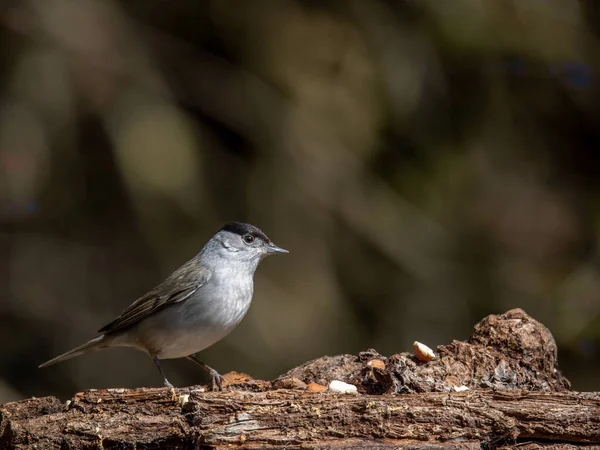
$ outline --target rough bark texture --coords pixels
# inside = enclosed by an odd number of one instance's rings
[[[510,448],[570,448],[600,444],[600,393],[575,393],[568,390],[569,384],[556,368],[556,345],[548,330],[519,309],[488,317],[478,324],[470,340],[438,347],[439,358],[422,363],[406,352],[386,358],[372,350],[360,354],[319,358],[292,370],[271,383],[235,373],[227,374],[228,388],[225,392],[207,392],[201,387],[176,389],[92,390],[77,394],[66,404],[53,397],[25,400],[0,406],[0,449],[11,448],[67,449],[248,448]],[[360,389],[357,395],[334,394],[319,387],[335,379],[353,383]]]
[[[167,389],[142,389],[133,390],[89,391],[77,395],[68,406],[51,397],[12,403],[3,408],[3,444],[17,448],[65,449],[112,448],[223,448],[233,444],[256,448],[314,446],[344,447],[350,445],[378,447],[412,446],[478,448],[482,443],[488,447],[511,446],[518,442],[588,444],[600,442],[600,394],[530,392],[519,390],[483,390],[448,393],[432,393],[391,396],[343,395],[285,390],[265,392],[230,391],[221,393],[209,393],[179,388],[177,394],[189,393],[189,400],[184,404]]]
[[[570,389],[570,382],[558,371],[557,358],[557,347],[553,336],[546,327],[518,308],[501,315],[490,315],[476,325],[472,336],[465,342],[457,341],[437,347],[438,358],[425,364],[409,353],[396,354],[387,358],[370,349],[356,356],[350,355],[318,358],[289,371],[274,381],[276,386],[288,379],[298,379],[304,382],[326,384],[334,378],[359,386],[359,392],[371,394],[440,392],[451,391],[463,385],[471,389],[486,388],[517,388],[529,390],[564,391]],[[373,368],[366,363],[372,360],[380,360],[386,365],[384,369]]]

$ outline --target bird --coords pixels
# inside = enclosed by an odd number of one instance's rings
[[[112,347],[132,347],[146,353],[152,358],[162,377],[165,386],[173,389],[160,364],[163,359],[186,358],[198,365],[210,375],[213,390],[222,390],[224,378],[215,370],[200,360],[197,353],[220,341],[238,325],[248,311],[252,300],[254,287],[254,274],[261,260],[268,255],[290,252],[277,246],[256,226],[240,222],[231,222],[226,224],[213,235],[200,252],[176,270],[161,283],[127,307],[116,319],[99,329],[99,335],[85,343],[40,365],[41,369],[91,351]]]

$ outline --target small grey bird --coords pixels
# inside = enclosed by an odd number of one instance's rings
[[[223,377],[215,370],[200,361],[195,354],[219,341],[228,334],[238,325],[249,309],[253,294],[253,277],[259,263],[265,256],[276,253],[288,253],[288,251],[277,246],[258,228],[249,224],[234,222],[227,224],[212,237],[198,254],[174,272],[164,281],[125,309],[120,316],[99,330],[101,335],[83,344],[38,366],[42,368],[78,356],[87,351],[119,346],[133,347],[148,353],[153,359],[167,387],[173,387],[166,377],[159,363],[159,359],[186,358],[197,364],[210,374],[213,391],[217,387],[222,390]]]

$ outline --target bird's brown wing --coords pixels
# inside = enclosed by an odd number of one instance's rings
[[[110,333],[121,330],[134,324],[165,307],[172,304],[184,301],[192,295],[203,285],[209,280],[212,274],[209,269],[201,265],[195,257],[178,269],[159,285],[138,299],[122,312],[120,316],[100,329],[98,333]]]

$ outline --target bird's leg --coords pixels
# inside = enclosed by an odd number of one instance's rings
[[[223,376],[221,375],[214,369],[204,363],[194,354],[186,357],[189,360],[193,362],[205,370],[211,377],[212,389],[214,391],[218,390],[223,391],[222,382],[225,381]]]
[[[170,388],[172,391],[174,388],[174,386],[169,382],[164,373],[160,365],[158,358],[155,356],[154,355],[153,360],[160,373],[163,378],[164,384],[164,386]]]

